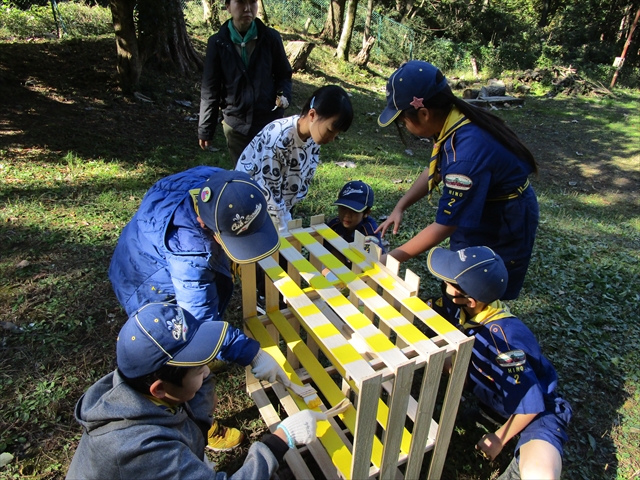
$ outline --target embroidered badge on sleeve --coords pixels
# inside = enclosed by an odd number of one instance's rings
[[[461,190],[465,191],[470,189],[473,185],[473,181],[468,177],[464,175],[458,174],[452,173],[454,174],[447,174],[444,179],[444,184],[449,188],[457,190]]]

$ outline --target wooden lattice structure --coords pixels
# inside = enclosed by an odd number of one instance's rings
[[[347,397],[353,405],[337,418],[318,424],[318,440],[304,448],[288,452],[285,458],[297,479],[316,478],[305,462],[303,455],[312,455],[325,478],[365,479],[370,477],[419,479],[426,452],[432,451],[430,465],[423,470],[423,478],[436,479],[441,475],[471,353],[473,342],[436,313],[417,297],[419,278],[409,270],[403,280],[397,276],[398,264],[392,257],[384,266],[379,261],[379,248],[368,254],[364,249],[364,237],[358,234],[355,243],[349,244],[323,223],[324,216],[312,217],[310,228],[302,228],[300,219],[289,223],[290,233],[282,239],[279,254],[258,262],[265,275],[266,314],[258,316],[256,305],[256,266],[242,266],[243,312],[246,332],[260,342],[262,347],[280,363],[293,383],[313,385],[324,403],[319,410],[333,407]],[[289,416],[308,406],[279,383],[265,384],[256,379],[247,367],[247,390],[256,403],[265,422],[272,431],[278,426],[283,409]],[[451,372],[446,380],[441,381],[445,358],[451,362]],[[343,255],[352,265],[349,270],[326,246]],[[437,397],[442,402],[439,419],[433,418]],[[322,274],[329,269],[339,280],[330,281]],[[417,329],[415,321],[428,328]]]

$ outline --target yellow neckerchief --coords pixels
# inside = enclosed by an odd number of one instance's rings
[[[163,410],[168,411],[173,414],[176,414],[177,410],[176,406],[169,403],[151,395],[143,395],[147,398],[153,403],[158,406],[162,408]]]
[[[197,200],[200,193],[201,189],[193,189],[188,191],[192,199],[195,211],[197,216],[199,216],[198,202]]]
[[[459,324],[465,330],[488,324],[489,323],[497,320],[514,316],[510,311],[507,305],[500,300],[496,300],[488,305],[480,312],[470,319],[467,319],[467,314],[464,309],[460,309],[460,315]]]
[[[457,107],[453,106],[446,119],[442,129],[438,137],[433,146],[429,167],[428,188],[428,199],[431,200],[432,191],[438,186],[439,180],[435,175],[438,163],[440,150],[441,146],[447,138],[453,135],[455,131],[464,125],[471,123]]]

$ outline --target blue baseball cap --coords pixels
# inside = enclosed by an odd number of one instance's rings
[[[449,283],[456,284],[471,297],[483,303],[490,303],[501,298],[506,290],[508,282],[508,273],[503,261],[490,247],[479,246],[477,247],[470,247],[457,251],[453,251],[438,247],[432,249],[429,253],[427,260],[427,265],[430,272],[437,277]]]
[[[339,193],[338,198],[333,205],[344,206],[356,212],[362,212],[368,208],[372,207],[374,202],[374,194],[372,188],[367,184],[359,180],[357,181],[351,181],[344,185]]]
[[[231,260],[239,264],[243,264],[255,262],[272,254],[279,248],[280,242],[279,235],[267,210],[267,204],[263,193],[258,185],[247,173],[238,171],[222,171],[215,174],[203,184],[197,199],[198,214],[207,227],[213,231],[216,238]]]
[[[187,311],[174,304],[164,303],[149,303],[141,308],[129,318],[120,331],[117,342],[117,364],[120,371],[129,378],[137,378],[156,371],[165,365],[181,367],[195,367],[207,364],[218,354],[226,334],[228,323],[220,321],[199,321]]]
[[[386,94],[387,106],[378,119],[378,124],[383,127],[389,126],[403,111],[412,107],[416,109],[424,106],[423,102],[431,98],[448,86],[448,82],[437,67],[427,62],[414,60],[405,63],[392,74],[387,83]]]

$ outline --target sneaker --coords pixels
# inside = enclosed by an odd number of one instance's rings
[[[212,426],[208,433],[208,445],[205,447],[213,451],[221,452],[230,450],[241,444],[244,439],[244,434],[237,429],[221,426],[218,421],[214,421]]]

